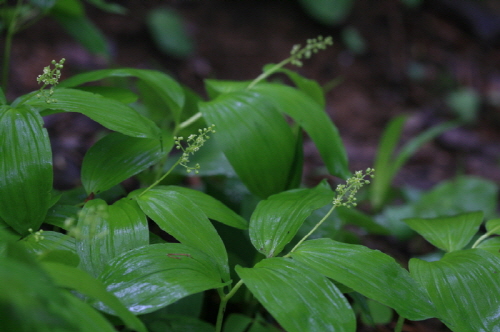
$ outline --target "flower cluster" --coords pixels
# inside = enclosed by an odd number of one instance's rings
[[[51,64],[55,66],[52,70],[50,65],[43,68],[43,74],[38,76],[37,79],[38,84],[44,83],[40,89],[38,95],[37,93],[37,98],[45,97],[45,102],[49,104],[53,102],[57,102],[57,100],[50,98],[54,92],[54,88],[59,82],[61,75],[61,70],[66,59],[62,58],[59,62],[52,60]],[[50,84],[51,87],[48,92],[43,89]]]
[[[184,148],[181,143],[185,139],[182,137],[174,137],[176,148],[183,151],[182,155],[178,163],[182,166],[186,168],[187,172],[189,173],[194,170],[197,175],[199,167],[201,165],[197,164],[193,167],[186,165],[189,161],[189,156],[192,155],[199,150],[199,148],[203,146],[206,141],[210,138],[209,133],[215,133],[214,129],[215,125],[212,125],[208,127],[198,130],[198,134],[193,134],[188,137],[186,141],[188,147]]]
[[[363,185],[371,183],[365,177],[373,178],[374,168],[367,168],[365,172],[361,171],[356,171],[353,177],[349,178],[346,182],[346,184],[342,184],[337,186],[336,191],[337,194],[333,201],[333,204],[335,207],[340,206],[353,207],[357,205],[356,199],[355,195]]]
[[[40,230],[33,233],[33,229],[31,228],[29,228],[28,231],[33,234],[35,242],[39,242],[43,240],[44,240],[44,236],[42,235],[43,231],[44,230]]]
[[[301,59],[309,59],[312,55],[312,54],[316,53],[320,50],[324,50],[329,45],[333,45],[333,40],[331,36],[324,38],[322,36],[318,36],[318,38],[308,39],[306,45],[302,48],[300,44],[294,45],[291,51],[291,55],[290,62],[294,65],[301,67],[303,63],[302,63]]]

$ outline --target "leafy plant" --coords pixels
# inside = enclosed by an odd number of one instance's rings
[[[360,212],[347,209],[357,205],[357,193],[373,175],[373,168],[350,174],[345,149],[335,126],[324,111],[324,96],[318,84],[282,67],[288,64],[301,65],[303,61],[332,43],[332,39],[319,37],[292,49],[290,57],[278,64],[265,65],[263,73],[252,82],[206,80],[207,102],[161,72],[128,68],[99,70],[85,73],[58,82],[65,61],[53,62],[38,79],[42,89],[21,96],[8,105],[5,96],[0,96],[0,273],[3,282],[0,291],[2,329],[21,331],[112,331],[116,325],[137,331],[184,330],[214,331],[277,330],[265,317],[268,312],[286,331],[356,331],[356,315],[351,303],[364,308],[368,298],[395,310],[400,317],[395,330],[400,331],[404,319],[419,320],[436,317],[456,331],[493,331],[498,325],[498,279],[494,277],[500,245],[485,238],[498,232],[497,219],[487,222],[487,233],[479,238],[471,249],[463,250],[482,224],[483,212],[474,212],[432,220],[413,218],[405,222],[437,247],[448,251],[439,262],[427,262],[412,258],[409,272],[387,254],[360,245],[313,237],[336,214],[377,232],[382,228]],[[82,162],[82,189],[61,193],[52,189],[52,163],[50,142],[41,117],[60,112],[80,112],[112,131],[90,148]],[[330,174],[347,180],[333,191],[325,180],[313,188],[300,188],[303,131],[307,133],[319,151]],[[246,190],[251,203],[239,214],[209,193],[221,178],[230,184],[228,174]],[[189,172],[205,177],[206,192],[175,185],[171,177],[179,164]],[[203,292],[218,295],[219,310],[212,325],[199,319]],[[120,77],[134,85],[133,92],[83,84],[111,77]],[[230,300],[242,302],[248,309],[247,315],[232,314],[224,322],[225,310]],[[129,193],[115,189],[132,175],[141,179],[141,187]],[[287,75],[296,87],[266,82],[267,77],[278,72]],[[214,158],[222,163],[205,173],[198,160]],[[396,168],[389,168],[387,177],[391,178],[405,160],[404,153]],[[212,152],[200,158],[205,149]],[[303,233],[300,227],[312,225]]]

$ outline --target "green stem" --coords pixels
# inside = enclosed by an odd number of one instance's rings
[[[288,254],[283,257],[289,257],[291,253],[293,253],[309,236],[316,231],[319,226],[328,218],[337,206],[335,205],[333,205],[326,215],[311,229],[311,231],[306,234],[293,248]]]
[[[12,40],[15,33],[16,19],[20,11],[21,7],[21,0],[17,0],[16,8],[10,21],[7,29],[5,43],[2,68],[3,66],[2,83],[2,87],[5,93],[7,92],[8,78],[9,74],[10,56],[11,54]]]
[[[219,307],[217,319],[216,323],[215,332],[221,332],[224,315],[225,310],[227,303],[228,302],[230,298],[232,298],[237,291],[243,284],[243,280],[240,280],[232,289],[228,294],[224,295],[221,290],[219,290],[220,298],[221,296],[221,301]]]
[[[200,118],[202,117],[202,116],[201,112],[198,112],[185,121],[179,124],[179,125],[176,130],[178,133],[178,131],[187,127],[196,121]]]
[[[294,60],[294,57],[290,57],[286,59],[275,65],[268,70],[259,75],[258,77],[251,82],[247,88],[247,90],[248,90],[255,86],[256,84],[265,79],[287,64],[292,61],[293,58]]]
[[[395,327],[394,332],[401,332],[402,330],[403,325],[405,318],[403,316],[399,316],[398,319],[397,323]]]
[[[180,161],[180,159],[175,163],[174,163],[168,171],[161,177],[148,187],[142,192],[136,197],[140,197],[151,189],[157,185],[170,174],[177,165],[179,165]]]

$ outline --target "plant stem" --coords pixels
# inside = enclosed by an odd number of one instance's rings
[[[220,289],[219,294],[221,298],[221,301],[219,307],[217,319],[216,324],[215,332],[221,332],[223,319],[225,310],[227,303],[229,300],[243,284],[243,280],[239,280],[235,285],[229,293],[225,295],[223,293]]]
[[[7,92],[8,79],[9,73],[10,58],[11,52],[12,40],[15,33],[16,19],[20,11],[21,7],[21,0],[18,0],[16,6],[15,10],[7,28],[5,43],[4,51],[2,69],[3,67],[2,81],[1,85],[5,93]]]
[[[178,131],[187,127],[193,123],[197,120],[202,117],[202,116],[201,112],[198,112],[185,121],[181,123],[180,123],[176,130],[178,133]]]
[[[288,63],[292,61],[293,57],[290,57],[286,59],[275,65],[270,69],[266,71],[265,71],[252,81],[247,88],[247,90],[248,90],[255,86],[256,84],[265,79],[284,66]]]
[[[288,254],[283,257],[289,257],[291,253],[293,253],[309,236],[316,231],[319,226],[329,217],[336,207],[338,205],[333,205],[326,215],[311,229],[311,231],[306,234],[293,248]]]
[[[394,332],[401,332],[402,330],[403,325],[405,318],[403,316],[399,316],[398,319],[397,323],[395,327]]]
[[[176,166],[180,163],[180,159],[175,163],[174,163],[168,171],[161,177],[148,187],[142,192],[136,197],[140,197],[151,189],[157,185],[171,173]]]

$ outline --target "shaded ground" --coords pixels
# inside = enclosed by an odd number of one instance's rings
[[[372,166],[381,133],[390,119],[399,114],[409,114],[409,119],[404,134],[405,140],[429,127],[454,117],[446,103],[446,95],[462,87],[472,88],[481,98],[481,106],[476,122],[449,132],[423,147],[410,161],[397,177],[396,184],[426,189],[461,172],[489,178],[500,185],[500,32],[500,10],[495,1],[483,1],[486,11],[473,7],[464,11],[446,1],[429,1],[415,9],[409,9],[397,0],[357,0],[351,14],[343,25],[332,27],[322,26],[306,15],[300,6],[292,1],[123,1],[130,12],[129,16],[109,15],[89,7],[89,13],[108,38],[113,51],[113,65],[165,70],[195,91],[203,93],[203,78],[246,80],[256,78],[264,64],[278,62],[287,57],[292,46],[316,35],[333,35],[335,46],[320,53],[296,71],[325,85],[339,76],[343,81],[327,94],[327,110],[338,127],[346,145],[352,171]],[[106,67],[105,61],[91,55],[62,32],[54,22],[44,19],[40,24],[21,33],[13,46],[10,98],[37,89],[36,77],[52,59],[67,58],[64,75]],[[53,140],[57,187],[64,188],[75,186],[83,153],[93,144],[98,126],[86,118],[70,113],[47,118],[47,125]],[[184,60],[178,60],[162,54],[153,45],[144,23],[144,16],[154,7],[169,4],[185,17],[188,29],[196,43],[196,53]],[[320,176],[321,159],[311,143],[306,141],[306,156],[305,183],[315,184]],[[355,28],[363,38],[367,49],[361,55],[351,51],[341,39],[346,27]],[[438,331],[440,327],[421,323],[415,323],[405,331]],[[490,25],[482,29],[484,22]]]

